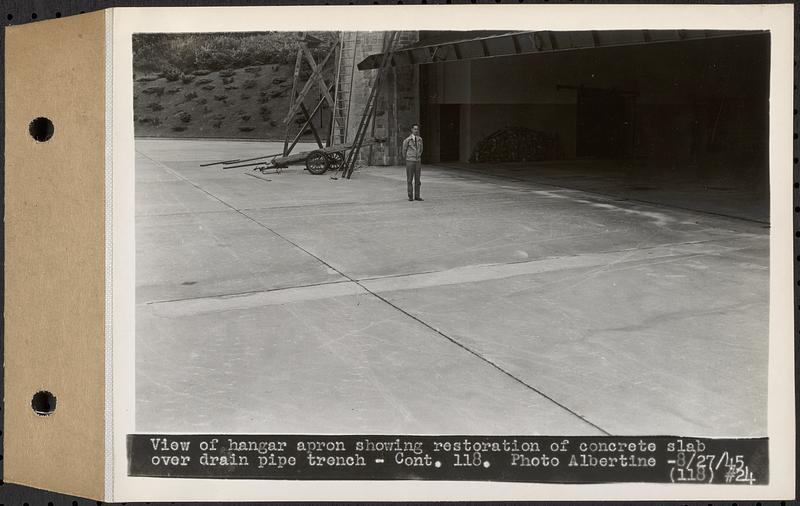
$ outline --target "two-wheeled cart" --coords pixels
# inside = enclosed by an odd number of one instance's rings
[[[298,36],[299,45],[291,94],[291,106],[284,120],[287,127],[283,152],[251,158],[212,162],[201,166],[222,165],[223,170],[250,167],[263,173],[270,171],[279,172],[290,165],[304,164],[311,174],[319,175],[331,171],[341,171],[342,179],[350,179],[359,160],[359,152],[363,147],[383,143],[386,139],[367,138],[367,131],[372,125],[377,109],[378,96],[382,79],[393,57],[393,50],[401,32],[388,32],[381,63],[371,82],[370,89],[357,127],[351,141],[347,142],[353,77],[356,66],[355,59],[358,34],[344,34],[336,39],[318,65],[310,48],[319,45],[322,41],[302,31]],[[332,110],[327,147],[323,147],[322,139],[312,120],[320,113],[323,104],[328,104]],[[309,131],[313,133],[319,149],[291,154],[303,134]],[[332,83],[326,80],[323,74],[332,56],[338,52],[336,71]],[[310,113],[305,102],[315,83],[322,96]],[[312,71],[305,84],[301,86],[300,72],[304,57]],[[303,123],[292,139],[289,128],[296,123]],[[296,114],[303,114],[299,119]]]
[[[286,156],[279,154],[268,155],[247,159],[228,160],[205,165],[221,164],[223,169],[230,169],[250,167],[263,173],[273,170],[277,172],[292,165],[299,165],[304,163],[310,174],[320,175],[330,171],[335,172],[341,170],[348,158],[348,154],[352,155],[355,142],[335,145],[310,151],[293,153]],[[362,141],[361,147],[384,143],[384,139],[373,138]]]

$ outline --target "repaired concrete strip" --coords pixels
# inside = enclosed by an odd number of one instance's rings
[[[717,243],[703,242],[692,242],[641,249],[635,249],[602,253],[549,258],[536,261],[513,263],[466,266],[434,272],[374,278],[352,281],[342,281],[309,286],[195,298],[170,301],[154,301],[148,303],[154,314],[161,317],[174,318],[206,313],[233,311],[275,305],[345,296],[365,295],[371,292],[380,293],[486,281],[571,269],[645,262],[657,259],[684,258],[688,256],[716,254],[734,251],[741,248],[721,246]]]

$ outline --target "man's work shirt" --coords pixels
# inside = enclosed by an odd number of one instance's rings
[[[423,150],[423,142],[421,138],[412,134],[404,140],[402,150],[405,160],[410,161],[420,161]]]

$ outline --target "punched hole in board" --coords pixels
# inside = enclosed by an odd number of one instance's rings
[[[46,416],[51,414],[55,411],[57,402],[56,397],[51,393],[47,391],[40,391],[33,395],[31,403],[31,407],[36,414],[42,416]]]
[[[54,126],[52,121],[44,117],[38,117],[29,123],[29,133],[37,142],[45,142],[52,138],[54,131]]]

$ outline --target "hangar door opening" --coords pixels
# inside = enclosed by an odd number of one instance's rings
[[[440,162],[451,162],[459,160],[460,144],[460,105],[456,104],[444,104],[440,106],[440,115],[439,136]]]
[[[633,151],[634,141],[634,117],[635,95],[614,90],[609,90],[580,87],[577,90],[576,147],[576,156],[585,157],[621,158],[631,156]]]
[[[686,207],[766,223],[769,219],[769,91],[770,33],[761,32],[665,32],[611,31],[591,35],[575,32],[550,32],[555,45],[548,51],[513,54],[502,53],[501,40],[528,41],[527,35],[496,35],[487,39],[483,33],[461,33],[462,45],[444,46],[439,35],[433,37],[421,32],[419,45],[432,44],[438,48],[435,60],[419,65],[419,115],[427,142],[424,162],[465,169],[680,207]]]

